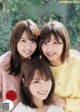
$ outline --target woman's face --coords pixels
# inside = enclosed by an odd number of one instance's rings
[[[61,62],[61,56],[63,51],[63,43],[61,39],[59,41],[60,41],[60,43],[57,42],[57,40],[55,39],[54,35],[51,34],[51,38],[50,41],[48,41],[47,40],[42,44],[42,48],[41,47],[43,53],[45,56],[47,58],[53,66],[57,66],[60,65],[62,62]],[[61,43],[61,44],[60,44]]]
[[[41,101],[45,100],[48,96],[50,92],[52,86],[52,82],[50,78],[47,78],[43,75],[42,77],[40,72],[37,68],[37,70],[35,70],[35,73],[33,78],[30,84],[29,89],[33,97],[33,101],[35,102],[36,101]]]
[[[29,58],[35,51],[37,47],[37,45],[35,41],[33,40],[29,40],[26,34],[26,31],[24,31],[21,37],[21,38],[17,44],[17,49],[22,58]]]

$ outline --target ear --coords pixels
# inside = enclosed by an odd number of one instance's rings
[[[27,87],[26,81],[23,77],[22,80],[22,81],[25,87]]]
[[[22,78],[23,84],[24,82],[24,78]]]

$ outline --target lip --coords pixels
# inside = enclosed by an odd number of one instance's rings
[[[23,51],[27,54],[31,54],[31,51],[27,51],[25,50]]]
[[[57,53],[51,53],[53,54],[47,53],[48,56],[53,56]]]
[[[45,91],[38,92],[39,94],[44,95],[47,93],[47,90]]]

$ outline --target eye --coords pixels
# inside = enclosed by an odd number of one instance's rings
[[[26,40],[24,39],[19,40],[22,42],[26,42]]]
[[[52,44],[59,44],[57,43],[59,42],[56,41],[52,42]]]
[[[47,45],[49,43],[47,42],[43,42],[43,45]]]
[[[36,43],[35,40],[32,40],[32,43]]]
[[[37,80],[32,83],[39,83],[39,81]]]
[[[46,45],[47,43],[48,42],[43,43]]]
[[[50,79],[51,78],[46,78],[45,81],[49,81]]]
[[[37,42],[33,39],[29,40],[33,43],[35,43]]]

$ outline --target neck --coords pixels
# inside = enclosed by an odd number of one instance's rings
[[[41,108],[35,109],[34,108],[35,112],[46,112],[48,110],[48,106],[46,105],[45,105]]]
[[[59,62],[50,62],[51,65],[55,67],[59,66],[63,64],[61,61],[57,61]]]
[[[66,58],[64,62],[59,61],[57,62],[50,62],[51,65],[55,67],[59,66],[65,63],[69,63],[70,62],[70,58]]]
[[[61,60],[61,55],[59,58],[54,60],[55,61],[50,61],[50,64],[55,67],[60,66],[62,64],[63,64]]]
[[[33,100],[35,105],[39,108],[42,108],[44,105],[43,100],[41,100],[34,98]]]
[[[33,100],[35,104],[35,105],[38,107],[34,109],[35,111],[36,112],[46,112],[48,108],[48,106],[43,103],[43,100],[40,100],[36,98],[33,98]]]
[[[23,61],[21,58],[21,66],[23,66],[27,59],[23,59]]]

